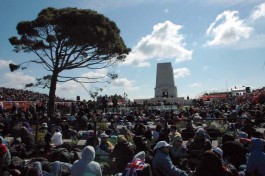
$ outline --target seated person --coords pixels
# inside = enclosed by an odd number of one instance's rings
[[[85,175],[90,176],[88,175],[95,176],[102,176],[102,171],[99,163],[94,161],[95,157],[95,151],[93,147],[91,146],[87,146],[83,149],[82,154],[82,156],[80,160],[75,161],[72,167],[71,175],[74,176],[80,176]]]
[[[171,142],[172,146],[170,146],[170,156],[172,161],[174,165],[179,165],[181,161],[182,160],[187,157],[188,157],[188,155],[186,147],[183,143],[182,137],[180,136],[175,136],[172,140]]]
[[[109,136],[107,134],[103,133],[100,135],[101,141],[99,147],[100,149],[108,153],[111,153],[113,151],[114,147],[113,145],[108,139]]]
[[[213,149],[212,148],[211,142],[207,138],[206,136],[208,136],[203,128],[199,128],[196,132],[194,138],[190,141],[187,143],[187,147],[189,155],[189,158],[194,167],[198,166],[199,163],[201,159],[201,157],[205,151]]]
[[[153,175],[158,176],[167,176],[171,175],[178,176],[187,176],[188,174],[184,171],[180,169],[173,165],[172,161],[170,158],[169,154],[170,144],[169,144],[165,141],[159,141],[154,148],[155,152],[155,155],[152,161],[152,167]]]

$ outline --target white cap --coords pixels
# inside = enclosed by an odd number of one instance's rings
[[[216,153],[222,158],[223,157],[223,153],[222,149],[221,149],[218,147],[214,147],[213,146],[212,151]]]
[[[42,123],[42,127],[47,128],[48,128],[48,127],[47,123]]]
[[[154,150],[158,149],[162,147],[167,147],[171,145],[169,144],[165,141],[159,141],[154,148]]]
[[[102,138],[108,138],[109,136],[107,134],[103,133],[99,136]]]
[[[142,151],[138,153],[133,157],[136,158],[140,159],[144,161],[145,159],[145,153],[146,152]]]

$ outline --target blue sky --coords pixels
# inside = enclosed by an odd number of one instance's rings
[[[179,97],[188,97],[195,98],[205,91],[224,90],[234,87],[248,86],[253,89],[265,86],[265,5],[264,0],[161,0],[47,0],[40,1],[24,0],[1,0],[0,13],[0,71],[1,77],[0,86],[17,88],[21,89],[25,85],[46,74],[42,68],[33,64],[28,65],[28,70],[21,70],[11,73],[8,68],[9,62],[19,63],[37,56],[31,54],[15,53],[7,38],[17,35],[16,26],[20,21],[35,19],[40,11],[47,7],[61,8],[66,7],[75,7],[85,9],[92,9],[104,15],[116,23],[127,46],[132,49],[125,62],[107,70],[92,71],[88,70],[75,70],[70,73],[76,75],[101,75],[115,69],[120,77],[108,85],[87,85],[86,89],[94,91],[96,87],[104,88],[100,95],[127,94],[131,100],[138,98],[153,98],[156,78],[156,64],[164,62],[171,62],[174,70],[175,81]],[[82,100],[91,98],[81,85],[71,82],[57,85],[57,95],[66,98],[75,99],[76,95],[80,95]],[[36,91],[47,92],[47,90],[39,89],[30,89]]]

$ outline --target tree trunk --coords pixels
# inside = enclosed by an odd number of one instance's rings
[[[49,98],[47,108],[47,113],[48,117],[52,117],[50,116],[54,115],[55,111],[55,99],[56,87],[57,83],[58,73],[57,71],[54,71],[52,76],[51,81],[49,93]]]

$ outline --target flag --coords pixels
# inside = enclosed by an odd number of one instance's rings
[[[145,162],[143,160],[136,158],[131,161],[133,162],[128,163],[126,167],[124,172],[123,172],[122,176],[137,176],[137,172],[138,170],[142,171],[143,170],[145,166]]]

